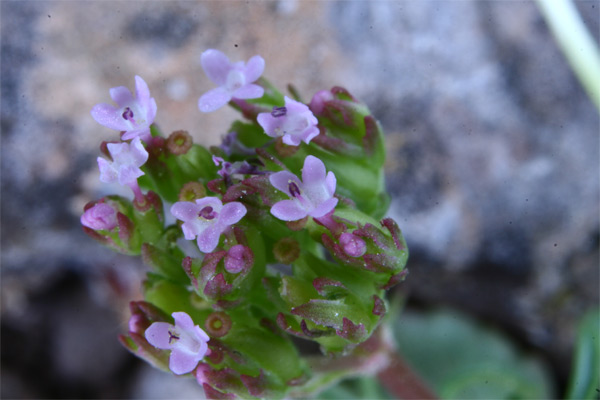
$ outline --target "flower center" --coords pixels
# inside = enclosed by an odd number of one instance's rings
[[[180,338],[181,337],[177,336],[177,332],[173,332],[170,330],[168,331],[169,337],[169,344],[171,344],[172,340],[179,340]]]
[[[130,107],[125,107],[124,111],[122,114],[123,119],[124,119],[132,123],[135,123],[134,118],[133,120],[134,114]]]
[[[228,74],[226,81],[226,86],[229,91],[233,92],[245,85],[245,77],[243,73],[239,70],[233,69]]]
[[[272,111],[271,114],[274,118],[285,116],[287,112],[287,108],[285,106],[283,107],[278,107],[274,106]]]
[[[217,214],[213,209],[211,206],[207,206],[200,210],[198,214],[199,217],[204,219],[206,220],[210,220],[214,219],[217,215]]]
[[[296,197],[294,198],[300,197],[301,194],[300,189],[296,183],[292,181],[290,181],[288,187],[288,189],[292,197]]]

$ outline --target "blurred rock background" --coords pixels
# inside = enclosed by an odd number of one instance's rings
[[[100,184],[95,160],[101,141],[117,138],[117,134],[96,124],[88,112],[98,102],[109,102],[108,88],[123,85],[133,88],[136,73],[146,80],[159,106],[157,122],[165,132],[186,128],[200,144],[216,144],[237,113],[223,109],[205,116],[197,110],[197,98],[212,86],[199,67],[199,56],[206,48],[218,48],[237,61],[259,53],[267,60],[265,76],[282,89],[293,82],[307,102],[315,91],[341,84],[367,103],[385,128],[388,139],[388,186],[394,198],[389,214],[398,220],[411,249],[410,278],[399,288],[407,293],[411,308],[450,306],[467,312],[513,337],[525,350],[542,354],[562,390],[569,370],[575,324],[586,309],[599,303],[599,116],[558,49],[534,2],[366,1],[284,1],[140,2],[2,1],[1,6],[1,172],[2,176],[1,397],[6,398],[151,398],[196,397],[201,392],[193,382],[156,372],[128,354],[115,339],[126,329],[128,300],[140,298],[139,286],[145,270],[140,260],[113,254],[83,234],[78,221],[84,203],[121,189]],[[599,41],[599,1],[579,1],[577,7],[592,35]]]

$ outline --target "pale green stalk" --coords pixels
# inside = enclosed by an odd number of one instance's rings
[[[600,52],[592,37],[584,25],[572,1],[568,0],[537,0],[539,7],[564,54],[587,93],[600,111]]]

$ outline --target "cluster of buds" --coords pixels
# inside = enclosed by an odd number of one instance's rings
[[[364,351],[386,314],[385,292],[406,276],[407,246],[395,221],[383,217],[390,201],[384,187],[383,166],[385,153],[382,129],[366,107],[342,87],[316,93],[307,105],[291,89],[293,99],[281,94],[261,76],[266,65],[260,55],[234,64],[219,50],[206,50],[200,61],[209,79],[219,86],[199,97],[199,111],[211,113],[228,103],[243,114],[244,120],[235,121],[220,146],[208,149],[194,142],[186,131],[176,131],[164,138],[154,122],[158,107],[143,79],[136,75],[136,97],[124,86],[109,90],[115,105],[99,104],[92,109],[92,116],[100,124],[120,132],[120,142],[104,142],[100,148],[107,158],[98,157],[101,182],[117,182],[132,189],[133,200],[111,195],[87,205],[81,219],[86,234],[122,253],[141,256],[150,269],[143,284],[145,301],[132,302],[129,332],[121,336],[122,343],[133,353],[164,370],[195,377],[209,398],[261,397],[280,398],[293,393],[308,393],[343,375],[338,368],[315,368],[315,360],[345,358],[373,366],[375,350]],[[297,347],[294,336],[319,343],[321,355],[307,354]],[[176,224],[166,225],[165,213],[170,213]]]

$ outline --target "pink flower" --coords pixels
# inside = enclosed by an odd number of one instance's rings
[[[268,136],[275,137],[282,137],[283,142],[288,145],[297,146],[303,141],[308,144],[311,140],[319,134],[319,130],[317,126],[318,120],[309,109],[306,105],[289,98],[285,96],[285,107],[274,107],[272,113],[260,113],[257,118],[257,121],[265,131]]]
[[[98,203],[85,211],[80,220],[82,225],[95,230],[111,230],[117,226],[117,218],[115,209],[106,203]]]
[[[309,215],[315,218],[322,217],[334,209],[337,204],[338,199],[333,196],[336,186],[336,179],[333,172],[326,173],[325,165],[321,160],[310,155],[306,157],[302,171],[302,181],[295,175],[287,171],[282,171],[270,175],[269,180],[274,187],[290,196],[291,200],[282,200],[273,205],[270,212],[277,218],[286,221],[294,221],[299,220]]]
[[[132,186],[133,185],[137,186],[137,178],[145,174],[140,168],[148,159],[148,153],[143,146],[139,137],[137,137],[130,143],[108,143],[107,147],[113,161],[111,162],[99,156],[97,160],[100,171],[100,181],[107,183],[111,183],[117,181],[122,185]]]
[[[157,106],[154,98],[151,98],[148,86],[142,78],[136,75],[135,77],[136,85],[136,98],[134,99],[132,94],[129,89],[123,86],[117,87],[110,89],[110,95],[113,101],[119,106],[117,107],[104,103],[95,105],[91,111],[92,117],[100,124],[111,129],[125,132],[121,139],[126,140],[141,137],[147,144],[151,137],[150,130],[150,126],[154,121],[157,110]]]
[[[146,329],[145,334],[146,340],[153,346],[165,350],[171,350],[169,362],[169,367],[173,373],[179,375],[191,372],[209,351],[207,343],[210,339],[206,333],[197,325],[196,326],[190,316],[184,312],[174,312],[172,315],[176,324],[174,325],[164,322],[155,322]]]
[[[220,236],[228,227],[240,221],[247,211],[245,206],[238,202],[231,202],[223,205],[220,199],[216,197],[204,197],[195,201],[195,203],[189,202],[177,202],[171,208],[172,215],[185,222],[181,226],[186,240],[192,240],[197,237],[198,248],[205,253],[210,253],[217,247]]]
[[[249,59],[247,64],[241,61],[235,63],[231,63],[226,55],[219,50],[209,49],[202,53],[201,58],[201,64],[207,76],[220,87],[211,90],[200,97],[198,104],[200,111],[205,112],[215,111],[227,103],[233,98],[248,99],[259,98],[263,96],[264,92],[263,88],[253,83],[260,77],[264,70],[265,63],[263,58],[257,55]]]

